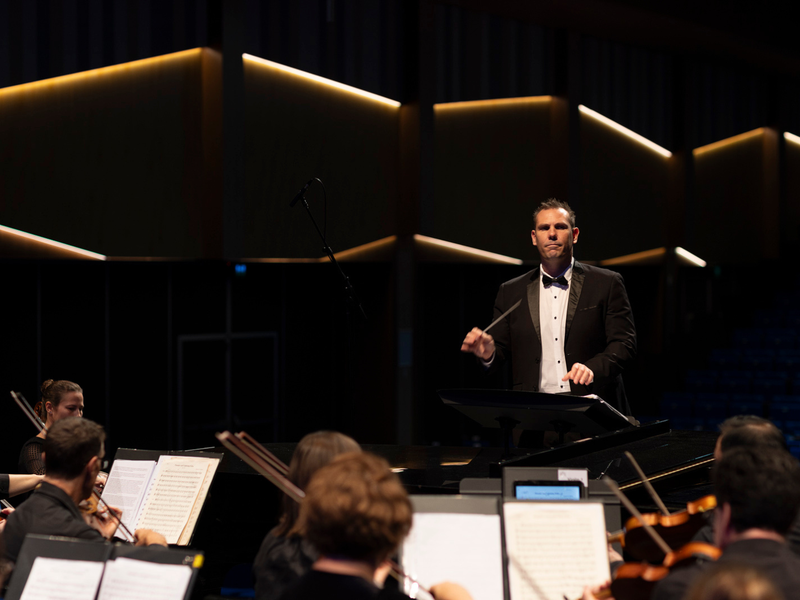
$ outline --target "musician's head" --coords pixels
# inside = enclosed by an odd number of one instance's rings
[[[49,428],[52,423],[68,417],[82,417],[84,408],[84,401],[82,388],[76,383],[65,380],[49,380],[44,381],[41,387],[41,400],[35,407],[36,412]]]
[[[800,466],[795,458],[783,449],[760,446],[754,448],[738,447],[726,452],[714,468],[713,481],[718,506],[715,512],[715,542],[722,547],[740,538],[743,533],[769,532],[769,535],[785,536],[795,519],[800,503]]]
[[[685,595],[685,600],[783,600],[783,596],[766,575],[746,563],[730,561],[710,565],[695,579]]]
[[[398,478],[391,470],[387,461],[371,453],[348,453],[338,457],[317,472],[309,484],[300,511],[300,525],[307,539],[326,557],[340,557],[369,564],[375,568],[392,554],[408,533],[412,520],[412,509],[408,496]]]
[[[89,496],[105,455],[104,447],[105,433],[101,426],[87,419],[72,417],[56,421],[49,429],[43,445],[43,458],[46,468],[47,478],[68,481],[83,480],[85,494],[84,498]]]
[[[319,431],[308,434],[301,439],[294,452],[289,467],[288,477],[300,490],[305,490],[314,473],[338,455],[350,452],[357,452],[361,450],[359,444],[349,436],[333,431]],[[284,494],[283,499],[283,515],[280,523],[273,533],[281,536],[299,534],[296,526],[299,510],[298,503]]]
[[[718,461],[725,452],[731,449],[743,446],[750,447],[763,445],[769,447],[779,448],[788,451],[788,447],[783,434],[772,422],[759,416],[751,415],[737,415],[727,419],[719,426],[720,432],[714,451],[714,458]]]

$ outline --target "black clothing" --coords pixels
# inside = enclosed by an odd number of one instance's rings
[[[779,589],[787,600],[797,598],[800,593],[800,558],[795,555],[786,544],[766,539],[748,539],[735,542],[727,546],[716,563],[726,562],[743,563],[760,571]],[[651,600],[681,600],[697,576],[712,563],[706,562],[673,571],[655,586]]]
[[[43,438],[36,436],[25,442],[20,452],[18,463],[18,472],[22,474],[29,474],[44,475],[46,471],[42,458],[43,446]]]
[[[102,542],[106,539],[96,530],[86,524],[78,508],[70,497],[61,489],[47,482],[42,482],[41,486],[9,516],[3,534],[6,557],[15,563],[26,534],[55,535]]]
[[[617,273],[577,262],[573,265],[567,310],[564,345],[568,372],[577,361],[594,372],[594,383],[581,386],[570,380],[570,392],[574,395],[596,394],[625,415],[629,415],[630,411],[621,376],[622,371],[632,360],[636,352],[636,333],[630,305],[622,277]],[[494,319],[498,318],[519,300],[523,303],[496,325],[492,332],[497,353],[488,370],[494,370],[507,361],[512,362],[513,390],[538,391],[542,350],[539,301],[540,289],[540,269],[536,268],[522,276],[506,282],[500,286],[494,306]]]
[[[310,571],[311,567],[319,556],[313,546],[300,536],[285,537],[272,535],[271,531],[264,539],[253,564],[253,573],[255,581],[255,599],[260,600],[273,600],[278,598],[287,586],[296,581],[302,576]]]
[[[695,534],[692,540],[711,544],[714,545],[713,510],[705,513],[707,523]],[[785,536],[787,544],[795,554],[800,556],[800,513],[793,523],[790,529]]]
[[[358,576],[343,575],[312,570],[288,587],[280,597],[281,600],[409,600],[408,597],[399,592],[393,585],[393,581],[387,581],[387,586],[382,589]]]
[[[0,474],[0,499],[7,499],[9,496],[9,489],[10,485],[9,476],[6,474]]]

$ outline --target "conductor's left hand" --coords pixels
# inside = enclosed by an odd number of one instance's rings
[[[586,366],[580,363],[574,363],[571,370],[562,378],[562,381],[572,380],[574,383],[582,385],[588,385],[594,382],[594,375],[592,370]]]

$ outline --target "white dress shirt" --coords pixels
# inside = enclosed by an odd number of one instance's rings
[[[540,370],[539,391],[546,393],[570,393],[570,381],[561,381],[568,372],[564,348],[564,341],[569,293],[569,285],[564,285],[554,282],[548,286],[544,285],[542,277],[544,270],[540,267],[539,315],[541,335],[542,351]],[[571,284],[574,261],[574,257],[570,264],[564,272],[557,274],[554,278],[562,276]]]

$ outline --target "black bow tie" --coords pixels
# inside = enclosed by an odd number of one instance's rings
[[[550,277],[545,274],[542,274],[542,280],[544,286],[548,286],[555,283],[568,287],[568,282],[564,276],[560,276],[555,278]]]

